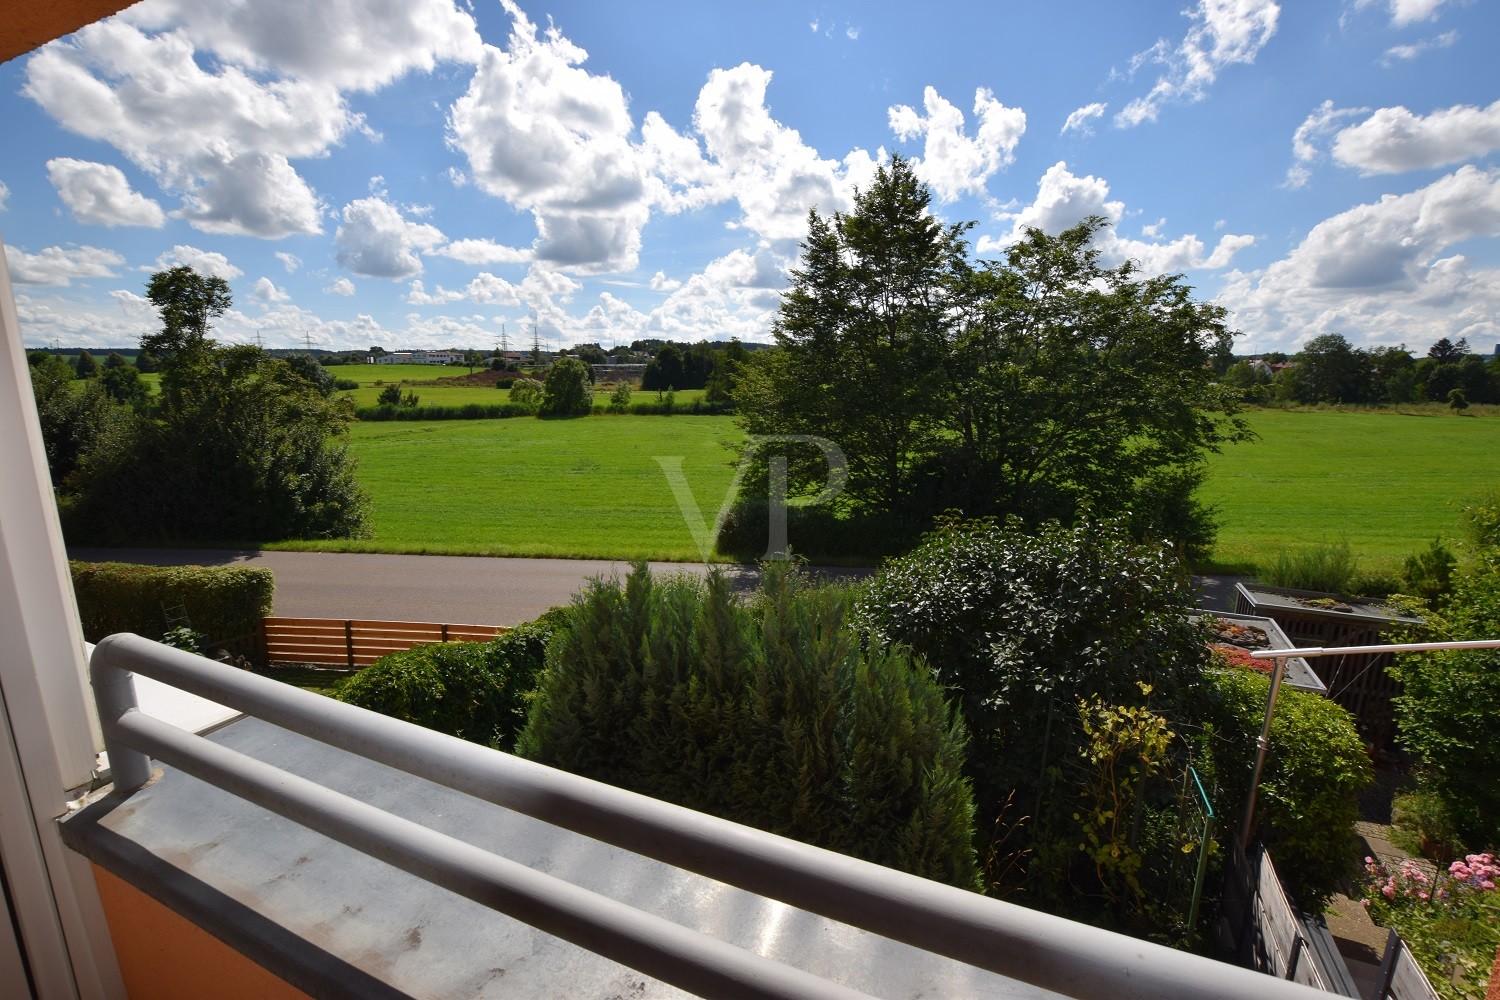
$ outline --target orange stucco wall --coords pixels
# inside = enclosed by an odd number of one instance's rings
[[[94,872],[124,981],[132,1000],[295,1000],[308,996],[122,880],[95,865]]]

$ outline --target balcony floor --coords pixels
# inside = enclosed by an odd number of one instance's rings
[[[308,993],[321,996],[502,997],[684,997],[677,989],[542,932],[354,850],[172,768],[126,800],[109,795],[62,823],[68,845]],[[982,971],[596,841],[307,739],[254,718],[229,723],[208,739],[502,856],[755,952],[878,997],[1051,997],[1055,994]]]

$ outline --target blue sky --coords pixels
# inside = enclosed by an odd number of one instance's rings
[[[943,219],[971,221],[974,254],[993,259],[1029,225],[1055,232],[1094,212],[1112,220],[1098,244],[1107,261],[1136,260],[1145,272],[1183,272],[1199,295],[1228,307],[1241,351],[1293,350],[1314,335],[1339,332],[1358,345],[1405,343],[1419,352],[1444,335],[1489,353],[1500,340],[1500,77],[1494,68],[1497,12],[1479,0],[1350,0],[1282,6],[1270,1],[1004,3],[797,3],[725,4],[414,0],[146,0],[121,15],[0,67],[0,225],[27,345],[131,345],[156,322],[141,294],[151,271],[182,262],[229,278],[236,305],[217,327],[220,340],[329,348],[530,346],[533,320],[548,347],[649,337],[766,340],[809,210],[840,211],[893,153],[914,159]]]

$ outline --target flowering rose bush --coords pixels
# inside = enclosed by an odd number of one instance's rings
[[[1400,933],[1439,994],[1446,998],[1483,998],[1493,958],[1500,944],[1500,868],[1492,854],[1472,854],[1441,869],[1410,859],[1393,868],[1366,856],[1365,861],[1366,882],[1364,904],[1375,921]]]

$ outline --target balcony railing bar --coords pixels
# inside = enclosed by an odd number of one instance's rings
[[[745,950],[533,869],[405,819],[132,710],[111,724],[120,738],[159,760],[404,871],[679,988],[703,996],[736,996],[814,1000],[825,998],[868,999],[867,995]]]
[[[1500,648],[1500,639],[1368,645],[1324,648],[1320,647],[1256,650],[1250,653],[1252,658],[1266,659],[1300,657],[1309,658],[1349,654],[1366,654],[1392,652],[1434,651],[1455,650],[1471,650]]]
[[[1114,1000],[1211,996],[1249,1000],[1316,996],[1305,987],[985,897],[648,798],[344,704],[128,634],[103,639],[90,663],[117,788],[128,793],[150,776],[133,729],[114,724],[135,706],[122,674],[134,671],[344,750],[606,843],[976,967],[1068,996],[1109,996]]]

